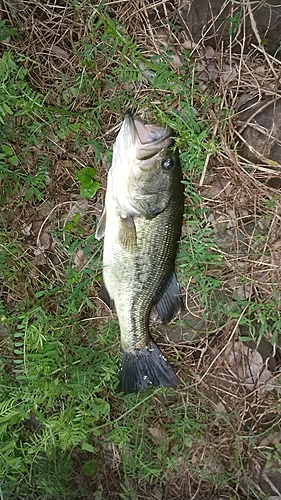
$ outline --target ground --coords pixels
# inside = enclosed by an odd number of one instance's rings
[[[203,39],[197,45],[179,23],[178,6],[167,2],[44,2],[21,1],[1,4],[0,33],[0,116],[1,230],[0,241],[1,297],[0,428],[1,498],[37,500],[82,499],[250,499],[281,498],[279,399],[280,352],[279,347],[280,314],[281,216],[278,112],[280,62],[277,54],[269,55],[263,45],[236,54],[226,44],[216,50]],[[176,267],[186,308],[165,328],[155,316],[151,323],[152,335],[178,373],[181,383],[175,390],[158,389],[124,397],[115,395],[119,350],[118,320],[100,299],[102,242],[95,240],[96,225],[102,209],[113,143],[124,115],[129,109],[147,121],[172,126],[181,155],[186,197],[184,220]],[[229,33],[243,24],[244,18],[233,12],[228,21]]]

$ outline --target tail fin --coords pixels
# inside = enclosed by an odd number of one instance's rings
[[[118,373],[119,383],[117,388],[117,392],[122,392],[125,394],[137,392],[146,388],[154,386],[156,387],[163,386],[172,387],[177,385],[179,381],[173,369],[159,349],[151,340],[149,345],[141,349],[136,349],[132,351],[123,351],[120,367]]]

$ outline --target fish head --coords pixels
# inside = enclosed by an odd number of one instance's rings
[[[113,151],[112,176],[113,193],[122,217],[133,216],[143,216],[149,219],[162,212],[167,206],[176,189],[179,189],[182,174],[177,150],[173,149],[172,129],[156,125],[145,125],[140,118],[134,118],[127,114],[115,142]]]

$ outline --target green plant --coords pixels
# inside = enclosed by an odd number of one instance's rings
[[[80,182],[80,194],[85,198],[93,198],[99,188],[100,184],[97,182],[92,179],[94,179],[96,175],[96,171],[91,167],[84,167],[84,168],[80,170],[77,174],[77,178]]]
[[[236,34],[238,30],[242,19],[243,13],[241,10],[237,10],[234,15],[229,17],[228,20],[229,25],[228,29],[229,35],[234,35]]]

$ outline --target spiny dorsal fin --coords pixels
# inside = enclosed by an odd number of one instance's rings
[[[129,216],[125,218],[121,217],[119,218],[118,239],[119,244],[127,251],[132,253],[135,249],[137,244],[137,239],[136,230],[133,218]]]

